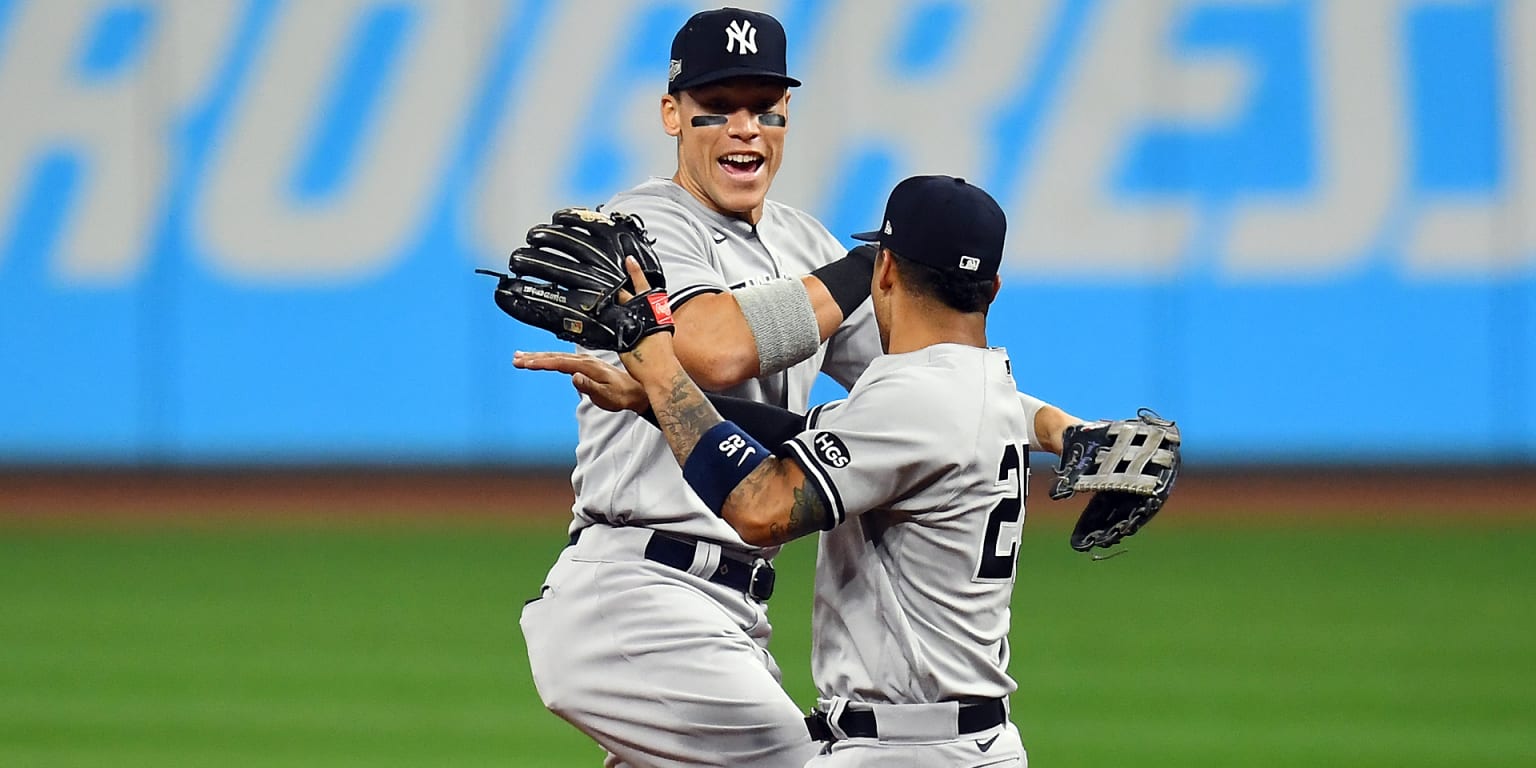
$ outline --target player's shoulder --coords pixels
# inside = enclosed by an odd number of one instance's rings
[[[681,224],[701,229],[707,226],[690,202],[691,195],[668,178],[653,177],[629,189],[617,193],[603,205],[603,210],[639,215],[649,227],[653,223]]]
[[[935,420],[956,423],[969,422],[981,413],[999,382],[1012,383],[1006,353],[999,349],[984,349],[955,344],[941,344],[902,354],[881,356],[874,361],[859,382],[867,398],[905,403],[905,407]]]
[[[664,257],[670,254],[707,252],[712,241],[710,225],[696,209],[689,193],[669,179],[654,177],[636,186],[618,193],[604,203],[602,210],[637,215],[644,224],[646,231],[658,242],[657,253]]]
[[[792,243],[795,247],[779,255],[787,260],[785,266],[792,271],[809,271],[844,256],[847,248],[817,219],[803,210],[772,200],[766,200],[763,221],[759,226],[769,226],[773,228],[776,242]]]
[[[800,231],[835,242],[836,238],[815,216],[799,208],[767,198],[764,202],[765,217],[775,221],[778,226],[788,229]]]

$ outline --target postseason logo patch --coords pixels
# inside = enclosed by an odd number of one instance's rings
[[[845,444],[837,436],[830,433],[822,432],[813,439],[813,450],[818,459],[823,463],[829,466],[840,469],[846,467],[851,461],[851,456]]]

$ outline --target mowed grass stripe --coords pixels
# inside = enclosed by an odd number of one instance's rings
[[[0,766],[595,765],[600,753],[581,735],[543,710],[531,686],[515,619],[563,541],[558,524],[525,528],[92,530],[0,529]],[[1131,541],[1128,555],[1098,564],[1068,550],[1061,526],[1030,523],[1022,545],[1013,630],[1014,714],[1036,763],[1058,766],[1532,765],[1536,758],[1536,609],[1526,593],[1536,581],[1536,561],[1518,555],[1536,545],[1536,528],[1417,527],[1404,531],[1316,524],[1257,529],[1154,525]],[[786,687],[802,705],[815,698],[808,674],[810,581],[814,547],[787,547],[773,609],[776,656],[786,672]]]
[[[1034,637],[1038,645],[1018,648],[1014,667],[1024,689],[1015,698],[1015,713],[1036,758],[1068,766],[1118,762],[1163,765],[1530,765],[1536,757],[1536,698],[1531,690],[1536,679],[1536,608],[1523,594],[1536,580],[1536,563],[1489,555],[1533,544],[1532,531],[1373,530],[1321,528],[1307,530],[1221,531],[1182,529],[1131,539],[1131,552],[1107,563],[1063,563],[1051,549],[1040,551],[1040,579],[1021,575],[1013,636]],[[1094,608],[1074,617],[1071,602],[1081,599]],[[1136,753],[1102,743],[1106,738],[1134,746]]]
[[[527,676],[515,624],[523,585],[507,567],[524,556],[515,539],[497,531],[298,531],[36,532],[0,531],[0,561],[12,566],[0,578],[0,596],[17,608],[0,616],[0,690],[0,765],[345,765],[507,764],[507,757],[550,730],[552,722],[527,717]]]

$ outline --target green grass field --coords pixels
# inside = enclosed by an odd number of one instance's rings
[[[529,680],[515,618],[563,541],[557,527],[244,526],[167,529],[0,526],[0,766],[48,768],[59,766],[597,766],[600,750],[541,708]],[[1061,529],[1036,525],[1026,531],[1014,611],[1014,714],[1036,766],[1393,766],[1533,766],[1536,758],[1536,527],[1424,525],[1396,531],[1359,526],[1237,528],[1186,524],[1149,527],[1121,558],[1095,564],[1067,549]],[[810,703],[808,613],[813,546],[800,545],[781,556],[775,647],[795,700]]]

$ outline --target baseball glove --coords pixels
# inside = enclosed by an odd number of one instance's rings
[[[1062,450],[1050,496],[1058,501],[1081,491],[1094,493],[1077,521],[1069,540],[1072,549],[1086,552],[1096,546],[1108,548],[1136,532],[1160,510],[1170,494],[1180,467],[1180,431],[1173,421],[1162,419],[1150,409],[1142,408],[1135,419],[1093,422],[1069,427],[1064,433]]]
[[[561,339],[589,348],[624,352],[634,348],[646,335],[674,331],[661,267],[638,216],[567,207],[553,213],[550,223],[533,226],[526,235],[526,244],[509,255],[509,274],[476,270],[499,278],[494,297],[499,308],[522,323],[548,330]],[[636,292],[625,270],[624,259],[635,256],[650,287],[624,304],[619,301],[618,291]]]

